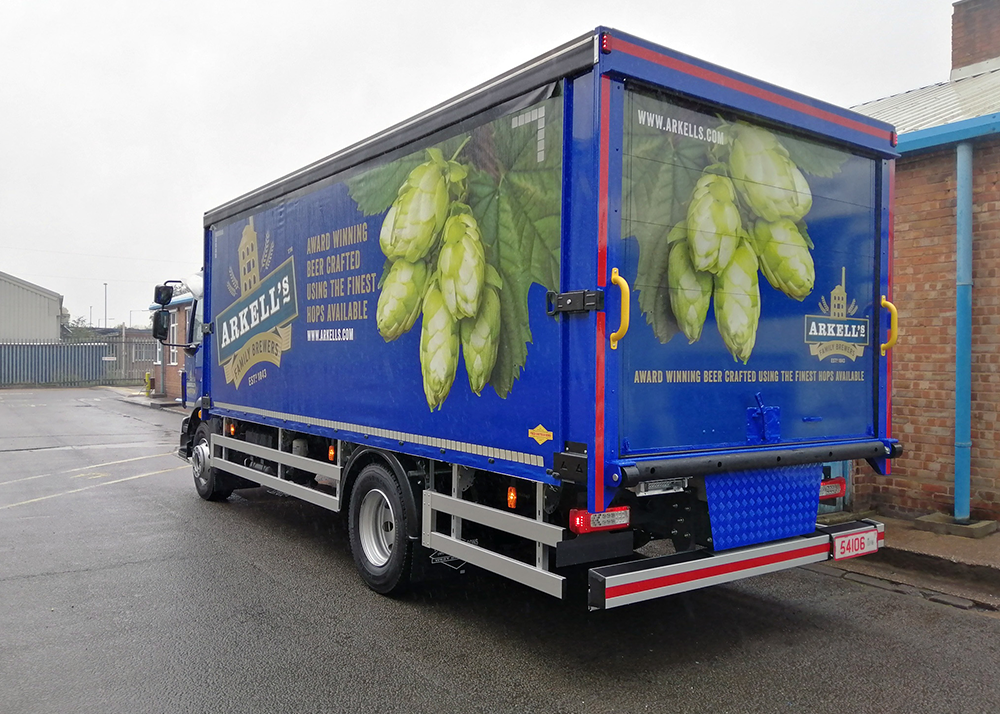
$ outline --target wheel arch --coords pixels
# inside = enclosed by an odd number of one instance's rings
[[[182,422],[179,448],[182,455],[187,458],[191,458],[194,441],[194,437],[199,426],[205,421],[211,422],[211,417],[207,420],[202,420],[202,410],[199,408],[195,408],[191,412]]]
[[[352,454],[344,468],[344,474],[342,480],[341,511],[346,514],[348,509],[346,505],[350,503],[351,493],[358,476],[365,466],[372,463],[377,463],[387,468],[395,477],[400,487],[404,507],[416,517],[407,519],[407,537],[412,540],[420,540],[420,509],[417,504],[414,487],[406,473],[415,466],[409,457],[373,447],[361,447]]]

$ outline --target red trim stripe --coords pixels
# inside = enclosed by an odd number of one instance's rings
[[[605,599],[609,600],[620,597],[678,585],[694,581],[735,573],[769,565],[786,562],[801,558],[830,552],[829,541],[803,548],[765,556],[760,556],[742,561],[732,562],[636,582],[611,587],[606,590]]]
[[[610,48],[682,73],[767,101],[804,114],[889,141],[891,132],[854,120],[748,83],[639,46],[619,38],[609,37]]]
[[[605,511],[604,496],[604,456],[605,384],[605,344],[606,340],[605,319],[605,313],[597,311],[596,330],[596,406],[595,455],[594,512],[601,512]]]
[[[609,160],[610,130],[610,81],[608,77],[602,75],[600,87],[599,168],[598,203],[598,252],[597,281],[598,287],[602,288],[606,286],[607,276],[607,250],[608,214]]]
[[[600,82],[598,209],[597,262],[597,286],[603,289],[607,283],[607,252],[609,168],[610,122],[610,79],[603,75]],[[596,387],[594,477],[593,491],[594,495],[594,512],[605,511],[604,496],[605,404],[605,355],[606,345],[605,312],[596,312],[596,336],[595,383]]]

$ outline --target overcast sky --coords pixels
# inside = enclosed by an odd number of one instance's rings
[[[295,0],[279,2],[205,0],[161,2],[94,0],[0,0],[0,270],[60,292],[71,315],[103,323],[106,287],[108,322],[144,324],[153,286],[164,279],[185,277],[200,268],[203,212],[449,98],[602,24],[844,107],[948,79],[952,3],[948,0],[712,0],[478,2]]]

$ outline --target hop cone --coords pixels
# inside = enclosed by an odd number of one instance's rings
[[[444,244],[441,250],[438,262],[441,289],[446,305],[456,319],[476,317],[483,291],[485,267],[485,255],[477,222],[470,213],[460,212],[447,219],[443,233]]]
[[[812,206],[811,190],[802,173],[790,159],[788,152],[770,131],[740,123],[733,126],[734,139],[729,158],[730,173],[740,195],[755,214],[767,221],[774,222],[783,217],[798,221],[806,215]]]
[[[489,381],[497,356],[500,328],[500,299],[497,289],[491,285],[484,290],[479,311],[476,317],[462,320],[460,330],[463,355],[471,389],[478,395]]]
[[[441,406],[448,395],[454,380],[458,363],[460,347],[459,324],[448,309],[436,279],[432,279],[423,301],[423,316],[420,345],[420,359],[425,395],[431,411]]]
[[[412,263],[400,258],[393,263],[383,285],[377,304],[376,317],[377,327],[386,342],[393,341],[410,330],[420,313],[424,293],[430,273],[424,260]]]
[[[714,298],[716,322],[724,343],[736,360],[742,360],[745,364],[751,355],[754,346],[760,311],[757,258],[747,241],[741,241],[729,265],[714,278]]]
[[[736,196],[732,181],[727,177],[706,172],[697,182],[687,214],[687,236],[694,269],[717,274],[728,265],[738,244],[742,223],[735,201]]]
[[[695,270],[691,261],[689,248],[685,241],[679,241],[671,247],[668,260],[667,275],[671,307],[679,327],[691,343],[697,341],[700,337],[713,292],[713,279],[710,273]]]
[[[772,223],[758,221],[754,226],[753,232],[754,246],[759,259],[760,267],[770,284],[790,297],[801,301],[812,292],[815,280],[814,263],[806,240],[792,221],[788,219],[781,219]]]
[[[433,248],[446,217],[449,201],[449,188],[446,174],[448,167],[437,150],[428,150],[430,160],[413,169],[400,189],[382,224],[379,241],[383,253],[390,259],[404,259],[412,263],[426,256]]]

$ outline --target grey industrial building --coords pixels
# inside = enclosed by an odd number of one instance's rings
[[[56,341],[60,339],[62,327],[68,318],[68,314],[63,307],[63,296],[57,293],[6,273],[0,271],[0,342],[39,341]]]

